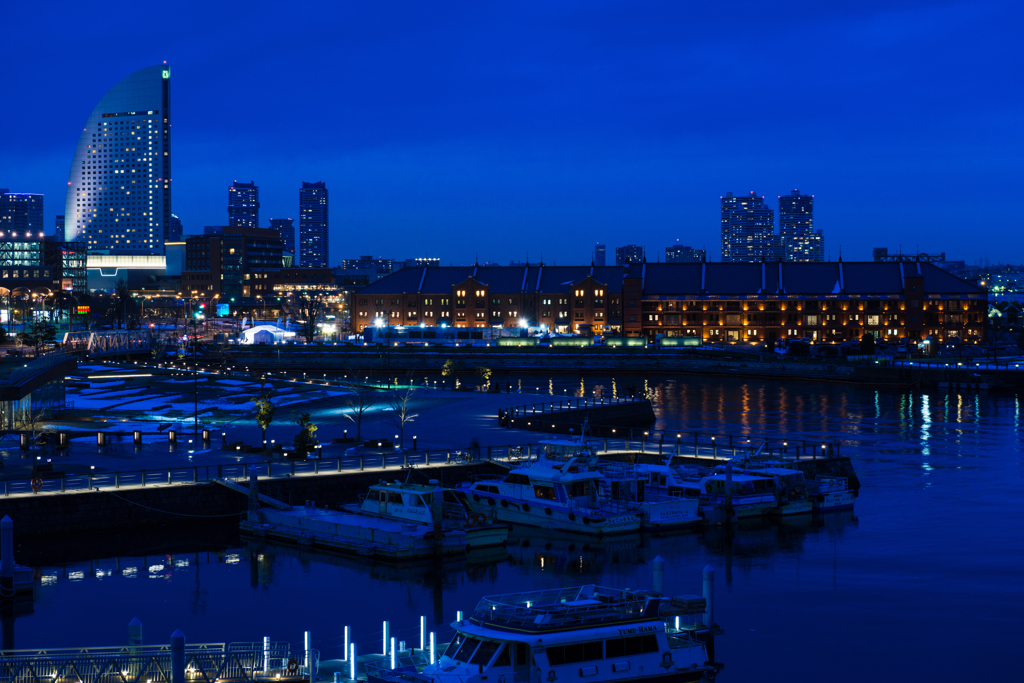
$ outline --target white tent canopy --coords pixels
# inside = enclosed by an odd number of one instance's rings
[[[273,325],[265,324],[252,327],[241,332],[240,344],[271,344],[284,341],[295,336],[295,333]]]

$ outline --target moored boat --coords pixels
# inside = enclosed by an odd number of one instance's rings
[[[814,511],[823,513],[850,509],[854,507],[855,493],[849,489],[849,478],[819,475],[815,480],[808,482],[808,494]]]

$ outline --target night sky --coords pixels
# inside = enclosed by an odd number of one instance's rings
[[[1022,2],[567,2],[547,2],[45,3],[5,2],[0,56],[4,77],[0,100],[0,188],[45,193],[47,232],[64,208],[64,191],[77,138],[93,107],[110,87],[133,71],[166,60],[172,69],[173,208],[189,234],[226,221],[227,188],[233,180],[257,182],[261,189],[261,225],[271,217],[297,217],[301,181],[326,181],[331,192],[331,264],[361,254],[440,257],[443,264],[519,260],[589,264],[594,244],[642,244],[652,261],[677,240],[720,256],[719,197],[726,192],[763,194],[777,207],[777,196],[796,188],[816,196],[816,227],[824,230],[829,256],[867,260],[872,246],[939,252],[952,259],[1024,262],[1022,167],[1024,155]]]

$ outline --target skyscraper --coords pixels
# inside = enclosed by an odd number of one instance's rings
[[[810,195],[801,195],[798,190],[793,190],[790,194],[779,197],[779,234],[781,242],[782,259],[786,261],[824,261],[824,243],[822,231],[813,231],[813,209],[814,197]]]
[[[616,266],[623,266],[632,263],[642,263],[644,256],[643,248],[636,245],[624,245],[626,246],[616,248],[615,252],[616,256]]]
[[[144,68],[129,75],[106,93],[89,117],[79,139],[69,175],[65,211],[67,241],[85,241],[88,250],[114,254],[162,254],[171,216],[170,67],[164,64]]]
[[[295,230],[292,218],[270,218],[270,228],[278,230],[280,234],[283,245],[284,251],[293,255],[295,254]]]
[[[696,249],[688,246],[680,245],[673,245],[665,249],[665,263],[699,263],[706,260],[706,250],[702,249]]]
[[[597,243],[594,250],[593,262],[595,266],[606,266],[606,246],[601,243]]]
[[[228,225],[232,227],[246,227],[259,228],[259,189],[254,182],[246,183],[240,183],[236,180],[229,189],[228,202]]]
[[[753,191],[747,197],[734,197],[730,191],[721,200],[721,224],[722,262],[743,262],[769,260],[772,250],[772,237],[774,233],[774,211],[764,204],[764,197],[758,197]]]
[[[54,239],[59,242],[65,242],[65,215],[55,215],[55,228]]]
[[[181,242],[183,233],[183,226],[180,218],[173,214],[172,213],[169,223],[169,228],[167,232],[166,242]]]
[[[43,205],[44,195],[36,193],[19,193],[0,188],[0,231],[29,232],[42,236],[43,228]]]
[[[302,267],[315,268],[329,268],[329,214],[328,191],[324,182],[308,183],[303,181],[299,196],[300,206],[299,238],[300,262]]]

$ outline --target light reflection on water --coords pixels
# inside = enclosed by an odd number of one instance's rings
[[[210,550],[39,567],[35,612],[16,618],[16,647],[117,644],[125,640],[127,622],[137,615],[146,626],[146,642],[162,642],[177,627],[193,642],[250,641],[266,636],[298,642],[307,628],[325,657],[337,656],[343,626],[352,625],[355,640],[371,649],[384,618],[392,619],[397,638],[416,641],[415,624],[424,613],[442,640],[456,609],[468,610],[482,594],[587,583],[637,587],[650,585],[650,560],[660,554],[668,561],[667,588],[676,593],[700,593],[700,568],[709,563],[716,567],[718,619],[727,632],[717,643],[717,658],[728,665],[718,681],[777,680],[777,671],[827,673],[828,680],[1014,678],[1016,635],[1024,626],[1024,592],[1018,574],[1024,562],[1024,526],[1016,522],[1023,497],[1019,399],[987,394],[907,393],[854,387],[669,377],[554,378],[527,380],[527,386],[546,386],[551,395],[600,391],[612,394],[631,385],[655,392],[659,429],[765,435],[815,442],[836,435],[855,464],[863,486],[854,512],[761,521],[668,536],[579,540],[534,531],[515,535],[507,549],[443,567],[385,567],[260,544],[229,543]],[[957,629],[958,648],[942,657],[928,656],[967,615],[984,629]],[[78,620],[66,618],[70,614],[88,615],[88,629]]]

